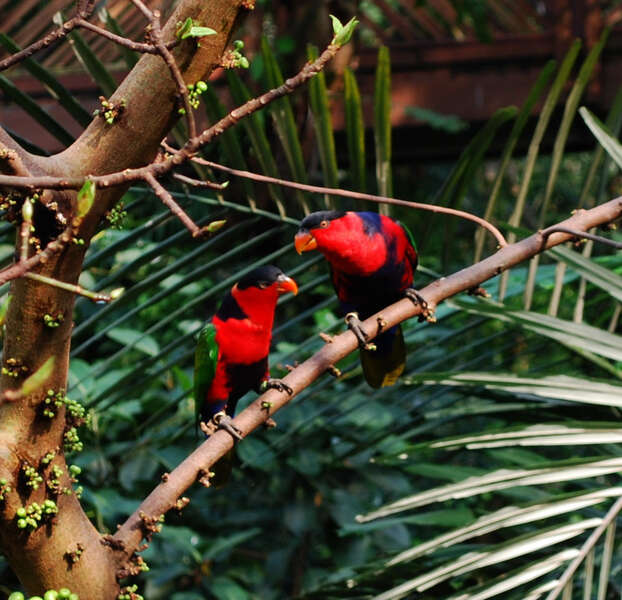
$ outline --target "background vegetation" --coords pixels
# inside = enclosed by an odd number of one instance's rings
[[[563,569],[621,491],[619,487],[622,389],[622,342],[618,334],[622,283],[622,255],[606,246],[560,247],[484,286],[491,297],[458,296],[438,308],[436,325],[407,322],[405,332],[409,353],[408,369],[399,385],[378,391],[365,386],[356,355],[342,362],[339,380],[327,376],[306,390],[275,418],[279,426],[248,437],[238,447],[232,483],[222,489],[192,488],[190,503],[181,516],[171,516],[143,555],[151,570],[139,578],[146,599],[392,598],[415,593],[395,586],[411,581],[420,598],[485,598],[494,584],[504,598],[534,598]],[[193,426],[192,363],[195,335],[222,295],[242,274],[258,264],[273,263],[297,279],[302,293],[279,304],[271,360],[275,376],[322,346],[318,333],[342,330],[325,263],[318,257],[296,256],[291,242],[303,210],[324,207],[363,208],[347,201],[234,179],[224,192],[173,186],[176,198],[199,225],[226,218],[226,227],[208,240],[197,242],[146,188],[132,187],[88,251],[81,283],[92,290],[125,287],[124,296],[107,306],[81,298],[76,302],[68,394],[91,411],[91,428],[83,432],[84,450],[71,460],[82,468],[83,503],[98,529],[111,531],[133,511],[164,471],[171,471],[200,441]],[[323,76],[296,98],[282,100],[240,124],[206,152],[204,157],[271,175],[442,204],[485,214],[517,237],[619,193],[618,167],[595,142],[594,152],[565,153],[566,136],[601,46],[585,56],[576,44],[562,62],[546,67],[526,106],[499,110],[453,164],[427,164],[414,175],[410,165],[390,164],[390,57],[386,48],[379,49],[373,147],[363,148],[355,73],[345,72],[345,95],[328,95]],[[494,248],[469,223],[393,207],[391,213],[408,224],[420,246],[418,286],[466,266]],[[228,73],[228,90],[235,102],[278,83],[282,75],[268,41],[247,75]],[[540,156],[539,143],[559,93],[567,108],[552,156]],[[336,150],[326,102],[347,102],[347,145]],[[527,157],[511,155],[534,101],[544,102]],[[604,571],[612,599],[621,593],[619,545],[608,544],[613,553]],[[310,151],[300,135],[300,106],[308,100],[316,138]],[[0,248],[6,265],[12,260],[14,229],[7,223]],[[212,121],[223,109],[211,89],[200,104]],[[503,136],[506,151],[498,158],[483,157],[495,136]],[[607,118],[612,132],[621,127],[622,95]],[[19,585],[2,562],[4,594]],[[595,564],[607,561],[599,550]]]

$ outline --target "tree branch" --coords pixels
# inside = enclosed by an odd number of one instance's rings
[[[126,521],[113,538],[124,545],[124,552],[130,554],[136,549],[144,535],[143,516],[158,517],[177,505],[177,498],[233,446],[233,438],[225,431],[217,431],[205,441],[169,474],[161,482]],[[292,395],[274,390],[267,391],[232,420],[234,424],[245,436],[258,427],[294,397],[346,356],[357,349],[358,343],[354,334],[348,331],[334,337],[319,351],[290,372],[283,380],[293,391]],[[533,256],[571,239],[574,235],[559,231],[546,236],[539,232],[519,242],[506,246],[488,258],[449,276],[435,281],[419,291],[431,307],[456,294],[470,290],[505,270],[527,260]],[[589,210],[581,210],[556,226],[581,231],[612,222],[622,216],[622,196]],[[386,323],[386,327],[391,327],[422,312],[421,307],[413,305],[411,301],[403,299],[365,320],[362,326],[372,340],[377,333],[377,320],[380,315]]]
[[[500,247],[505,247],[507,243],[504,237],[498,229],[485,219],[464,211],[436,205],[432,205],[403,200],[394,198],[335,188],[329,188],[300,183],[276,178],[247,171],[232,168],[198,157],[192,157],[194,162],[231,174],[257,181],[274,184],[310,192],[337,196],[388,204],[399,205],[417,209],[459,217],[476,223],[490,232],[496,239]]]

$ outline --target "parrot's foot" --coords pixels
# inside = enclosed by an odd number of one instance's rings
[[[436,319],[434,315],[434,311],[429,307],[428,303],[418,291],[413,288],[407,288],[405,292],[406,297],[412,301],[415,306],[421,306],[422,311],[418,318],[420,322],[425,320],[431,323],[435,323]]]
[[[216,413],[212,418],[213,423],[215,424],[217,429],[221,429],[225,431],[231,435],[234,439],[234,441],[239,441],[243,439],[242,434],[243,432],[234,425],[233,424],[233,419],[229,416],[223,411],[219,411],[221,412]]]
[[[357,313],[351,312],[346,315],[345,320],[349,329],[353,332],[357,339],[359,344],[359,348],[370,351],[372,350],[376,350],[376,345],[368,342],[368,335],[363,330]]]
[[[262,393],[270,389],[275,389],[281,392],[287,392],[290,397],[293,393],[293,389],[281,380],[274,378],[270,378],[261,382],[260,391]]]

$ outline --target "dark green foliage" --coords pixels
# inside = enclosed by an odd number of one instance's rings
[[[559,550],[579,547],[619,492],[622,350],[615,329],[621,291],[622,257],[603,247],[594,248],[594,258],[562,246],[543,256],[536,271],[531,309],[525,311],[522,297],[528,270],[526,264],[509,272],[503,304],[497,303],[497,280],[484,285],[494,298],[486,300],[463,295],[438,307],[436,326],[410,321],[403,325],[410,358],[403,380],[396,387],[373,391],[364,383],[356,354],[339,363],[342,378],[322,377],[275,416],[278,428],[256,432],[239,444],[231,483],[221,491],[195,486],[187,492],[191,501],[180,516],[172,513],[143,555],[151,570],[139,576],[144,596],[150,600],[371,597],[447,565],[451,575],[415,593],[421,599],[446,598],[472,588],[510,581],[506,597],[524,598],[530,589],[558,575],[569,559],[557,557]],[[157,483],[203,440],[194,433],[192,364],[197,335],[225,290],[257,264],[275,263],[298,280],[301,294],[284,298],[277,308],[271,375],[285,375],[285,365],[304,360],[323,345],[317,331],[333,333],[344,329],[322,257],[300,258],[291,246],[302,205],[276,186],[256,204],[249,194],[260,186],[243,185],[244,195],[187,194],[177,189],[174,194],[199,225],[225,218],[228,225],[209,240],[197,241],[143,189],[132,189],[125,198],[126,230],[103,230],[90,247],[80,284],[93,289],[127,288],[125,295],[107,307],[80,298],[76,305],[68,395],[92,410],[92,429],[80,434],[85,449],[72,460],[82,469],[83,503],[98,529],[113,532]],[[511,107],[496,114],[454,165],[431,165],[415,178],[411,166],[391,169],[396,196],[414,200],[438,199],[482,215],[495,181],[495,163],[482,159],[501,123],[522,117]],[[550,157],[537,157],[539,139],[527,159],[507,159],[492,217],[503,224],[511,218],[521,189],[532,191],[515,225],[534,229],[552,168]],[[467,266],[473,253],[473,224],[457,221],[450,236],[445,219],[432,222],[415,282],[419,288],[438,276]],[[235,166],[242,166],[240,148],[253,147],[249,161],[268,174],[288,176],[274,158],[280,142],[258,113],[223,139],[223,154]],[[574,209],[591,165],[592,154],[564,154],[558,165],[557,184],[545,217],[548,224],[566,217]],[[354,82],[350,74],[349,158],[358,167],[342,177],[362,188],[375,177],[365,164]],[[401,208],[395,211],[420,241],[428,227],[429,216]],[[512,578],[542,563],[551,566],[549,573],[523,584]],[[615,186],[617,173],[606,167],[593,174],[603,191]],[[488,552],[489,562],[456,571],[469,552]],[[238,102],[250,95],[237,75],[228,75],[232,94]],[[4,261],[11,260],[13,229],[3,228]],[[615,552],[609,578],[620,585],[620,555]],[[213,120],[223,113],[215,97],[208,95],[208,112]],[[582,317],[575,322],[578,289],[586,285]],[[560,91],[576,54],[575,48],[553,90]],[[546,315],[554,290],[561,295],[557,314]],[[387,104],[378,103],[379,126],[386,127]],[[567,538],[554,545],[552,536],[563,527]],[[555,277],[560,260],[569,265],[559,281]],[[381,70],[386,93],[388,60]],[[555,510],[537,514],[536,503]],[[241,400],[238,411],[255,396],[251,394]],[[511,509],[517,520],[497,511]],[[406,511],[393,504],[405,499]],[[264,49],[264,67],[272,59]]]

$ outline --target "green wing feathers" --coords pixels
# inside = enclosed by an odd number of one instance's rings
[[[199,414],[208,391],[214,377],[218,360],[219,349],[216,340],[216,331],[212,323],[207,323],[200,332],[195,353],[194,374],[194,388],[195,410],[198,424]]]

